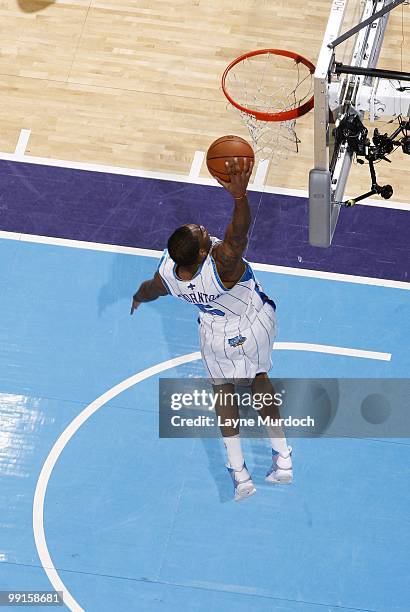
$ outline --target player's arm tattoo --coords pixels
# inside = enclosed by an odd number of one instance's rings
[[[168,292],[157,271],[153,278],[142,283],[139,288],[137,292],[134,294],[133,299],[136,302],[149,302],[157,299],[158,297],[168,295]]]
[[[239,266],[242,262],[242,257],[248,242],[248,234],[251,222],[251,214],[248,200],[245,194],[241,199],[235,199],[235,204],[232,219],[227,229],[222,243],[216,247],[214,256],[219,274],[223,277],[229,277],[237,271]]]

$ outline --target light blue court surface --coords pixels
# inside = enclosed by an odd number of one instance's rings
[[[295,482],[291,487],[273,488],[264,483],[264,473],[269,465],[269,446],[267,440],[246,440],[243,447],[258,490],[255,497],[235,505],[219,440],[158,440],[157,373],[115,394],[87,419],[61,449],[44,490],[44,521],[36,514],[33,534],[33,499],[41,471],[56,440],[93,401],[123,381],[155,365],[198,350],[196,311],[168,297],[142,307],[130,318],[130,299],[140,282],[153,274],[157,262],[154,258],[3,240],[0,244],[1,425],[0,444],[0,502],[1,506],[0,589],[49,590],[63,583],[71,610],[142,612],[179,610],[313,612],[344,610],[409,611],[410,594],[408,575],[410,540],[409,506],[410,450],[409,439],[294,439]],[[274,351],[274,377],[407,377],[410,365],[408,342],[410,322],[409,292],[404,290],[261,272],[257,276],[278,305],[279,341],[330,345],[392,354],[391,361],[287,350]],[[204,375],[198,360],[162,371],[160,377]],[[47,548],[53,565],[44,562]]]

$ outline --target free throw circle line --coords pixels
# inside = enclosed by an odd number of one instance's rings
[[[44,525],[44,501],[48,483],[57,460],[70,440],[85,422],[106,403],[124,391],[136,384],[168,369],[201,359],[201,355],[199,351],[170,359],[148,368],[126,379],[113,387],[97,398],[72,420],[56,441],[44,463],[37,482],[33,503],[33,530],[35,543],[41,564],[54,589],[63,593],[64,604],[73,612],[84,612],[84,610],[67,589],[56,569],[50,556],[46,540]],[[390,361],[391,354],[325,345],[287,342],[276,342],[273,350],[293,350],[315,352]]]

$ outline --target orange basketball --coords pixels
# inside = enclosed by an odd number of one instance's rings
[[[238,136],[232,135],[227,135],[218,139],[211,144],[207,152],[207,156],[206,161],[208,169],[211,175],[227,182],[230,182],[230,178],[226,171],[225,161],[234,157],[237,157],[242,170],[243,167],[243,158],[246,158],[250,161],[254,161],[255,156],[251,145],[244,139]]]

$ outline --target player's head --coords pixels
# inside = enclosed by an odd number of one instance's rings
[[[211,247],[211,240],[208,231],[202,225],[188,224],[178,228],[170,237],[168,241],[168,251],[170,256],[177,265],[184,266],[190,266],[201,263],[207,256]]]

